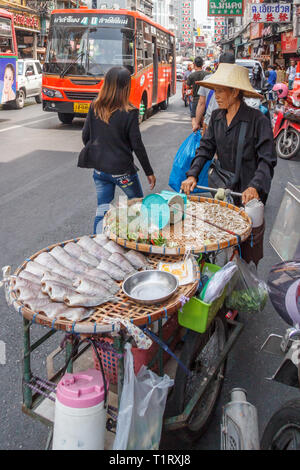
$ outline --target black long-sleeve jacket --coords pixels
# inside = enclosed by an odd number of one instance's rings
[[[191,169],[187,172],[187,176],[195,176],[196,180],[207,160],[212,160],[216,153],[223,169],[235,173],[236,159],[236,155],[241,122],[246,120],[247,124],[246,138],[245,138],[240,180],[235,188],[230,188],[241,193],[250,187],[255,188],[258,192],[262,201],[266,202],[270,189],[275,167],[277,163],[277,159],[272,130],[270,120],[259,111],[246,105],[243,101],[236,115],[229,126],[227,125],[226,114],[226,110],[217,109],[213,112],[208,128],[201,140],[200,145],[196,152],[196,156],[192,162]]]
[[[143,143],[138,122],[139,112],[136,108],[128,112],[118,110],[112,115],[108,124],[96,117],[92,105],[85,122],[82,134],[82,139],[86,148],[79,156],[78,166],[84,168],[93,168],[99,171],[113,175],[132,174],[136,173],[137,168],[134,164],[133,151],[135,153],[146,175],[149,176],[153,174],[153,170],[149,161],[147,153]]]

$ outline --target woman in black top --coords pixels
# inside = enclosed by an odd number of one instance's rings
[[[102,89],[90,109],[84,126],[82,136],[85,147],[79,157],[78,166],[82,168],[94,168],[93,178],[96,186],[98,205],[94,226],[94,233],[101,233],[103,218],[114,198],[116,185],[120,187],[129,199],[142,198],[143,193],[139,178],[137,174],[138,168],[134,165],[133,152],[134,151],[148,179],[151,190],[155,187],[156,180],[143,143],[139,127],[139,111],[130,104],[129,99],[131,87],[131,77],[127,68],[113,67],[106,75]]]
[[[252,87],[250,83],[247,69],[234,64],[220,64],[217,72],[204,80],[202,85],[215,90],[216,100],[220,109],[213,111],[208,129],[203,136],[190,169],[186,174],[188,178],[182,183],[182,189],[187,195],[196,188],[198,177],[206,162],[213,159],[216,153],[221,169],[234,175],[236,171],[236,160],[239,137],[242,123],[246,122],[246,136],[243,143],[243,149],[242,160],[237,183],[228,189],[242,193],[242,204],[245,205],[253,199],[261,200],[265,204],[268,197],[277,160],[271,125],[269,120],[258,110],[248,107],[244,102],[243,97],[254,97],[259,96]],[[263,256],[263,246],[264,226],[253,230],[252,237],[241,246],[243,258],[248,262],[253,261],[257,264]]]

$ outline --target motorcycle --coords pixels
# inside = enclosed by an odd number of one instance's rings
[[[300,189],[289,182],[270,237],[270,243],[283,261],[272,268],[268,279],[269,297],[276,311],[289,326],[284,336],[273,334],[269,336],[261,348],[264,352],[282,357],[280,365],[271,379],[289,386],[299,389],[300,385],[300,248],[299,213]],[[247,401],[246,392],[240,389],[234,389],[231,393],[231,402],[224,407],[221,428],[222,450],[300,450],[300,398],[293,399],[284,404],[271,418],[265,429],[260,444],[259,442],[257,409]],[[284,261],[290,258],[294,261]]]
[[[276,151],[279,158],[287,160],[292,158],[297,155],[300,149],[300,109],[292,107],[277,108],[275,112],[273,120],[274,126],[273,133],[276,140]]]
[[[185,107],[191,106],[192,100],[192,89],[190,89],[186,87],[183,94],[183,98]]]

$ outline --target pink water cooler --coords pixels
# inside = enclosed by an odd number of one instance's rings
[[[102,373],[94,369],[88,370],[74,374],[65,374],[58,384],[56,395],[54,428],[53,441],[53,450],[103,450],[106,425],[106,410],[104,406],[105,391]]]

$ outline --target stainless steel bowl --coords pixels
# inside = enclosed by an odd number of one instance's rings
[[[177,278],[173,274],[161,271],[153,270],[148,270],[146,271],[138,272],[128,277],[124,282],[122,288],[125,295],[135,302],[146,305],[158,304],[163,302],[170,298],[178,290],[179,284]]]

